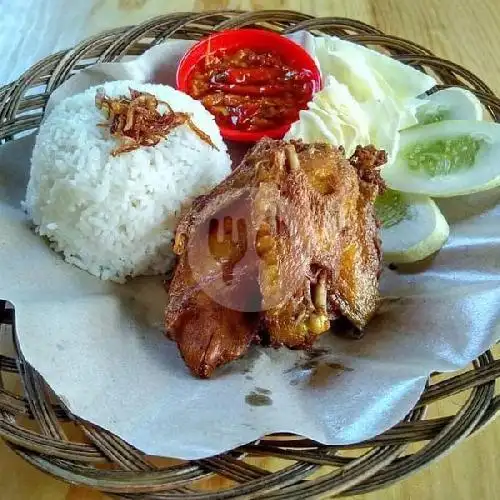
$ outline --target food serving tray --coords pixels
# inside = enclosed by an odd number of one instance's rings
[[[500,358],[495,348],[482,354],[468,369],[459,373],[432,375],[421,399],[403,421],[383,434],[364,442],[346,446],[326,446],[298,436],[286,434],[268,436],[219,456],[193,461],[177,461],[146,456],[119,438],[72,415],[52,393],[39,374],[25,360],[17,347],[13,309],[0,299],[0,341],[12,336],[15,353],[0,356],[0,434],[14,451],[41,470],[72,483],[84,485],[124,498],[159,499],[278,498],[297,499],[365,493],[388,485],[424,466],[488,423],[500,411],[500,397],[495,395],[495,380],[500,377]],[[43,117],[45,104],[53,91],[77,71],[99,62],[115,62],[126,56],[142,54],[147,49],[170,38],[197,39],[225,28],[254,27],[288,33],[305,29],[337,36],[382,50],[399,60],[432,74],[443,86],[458,85],[472,90],[487,108],[493,120],[500,121],[500,101],[482,81],[460,66],[434,56],[430,51],[408,41],[386,35],[375,28],[354,20],[335,18],[314,18],[300,13],[288,11],[228,12],[180,13],[156,18],[137,26],[115,29],[84,41],[72,49],[58,53],[39,62],[16,81],[0,89],[0,143],[18,139],[19,134],[36,130]],[[452,396],[456,413],[445,417],[429,418],[435,404]],[[217,476],[220,481],[206,481]]]

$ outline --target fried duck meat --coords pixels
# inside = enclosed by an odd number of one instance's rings
[[[179,259],[169,291],[169,300],[166,310],[166,326],[168,335],[175,340],[186,363],[193,373],[201,377],[209,377],[217,367],[241,356],[252,342],[305,350],[340,317],[347,318],[357,329],[363,329],[378,306],[378,283],[381,267],[380,244],[373,203],[383,185],[378,168],[386,162],[385,153],[372,147],[359,148],[348,161],[342,149],[323,144],[310,144],[263,139],[249,152],[235,171],[207,195],[198,198],[178,226],[174,247]]]

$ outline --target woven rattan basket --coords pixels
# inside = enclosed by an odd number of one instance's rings
[[[440,456],[491,420],[500,409],[500,397],[495,395],[495,380],[500,377],[500,362],[490,350],[484,353],[466,370],[449,376],[439,375],[431,377],[427,389],[414,409],[403,422],[374,439],[346,447],[330,447],[292,435],[269,436],[220,456],[202,460],[184,462],[147,457],[117,437],[71,415],[52,394],[40,376],[23,359],[17,349],[12,357],[0,355],[0,434],[11,448],[27,461],[44,471],[71,483],[89,486],[122,498],[137,499],[221,499],[282,498],[287,500],[359,494],[379,489],[408,475]],[[197,39],[218,30],[244,26],[255,26],[287,33],[303,29],[337,35],[359,43],[375,47],[404,62],[431,73],[444,85],[460,85],[471,89],[483,101],[493,120],[500,121],[500,101],[482,81],[460,66],[436,57],[429,51],[413,43],[383,34],[378,29],[352,20],[337,18],[316,19],[299,13],[287,11],[268,11],[247,13],[231,12],[181,13],[156,18],[138,26],[119,28],[84,41],[71,50],[58,53],[39,62],[15,82],[0,89],[0,142],[15,140],[18,133],[36,130],[40,123],[48,97],[61,84],[76,72],[94,63],[116,61],[126,55],[137,55],[170,37]],[[0,300],[0,335],[13,334],[13,311],[6,302]],[[453,395],[455,412],[445,417],[427,418],[435,403]]]

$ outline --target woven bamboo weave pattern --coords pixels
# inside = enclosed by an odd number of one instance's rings
[[[216,457],[188,462],[161,460],[147,457],[117,437],[71,415],[52,394],[41,377],[23,359],[19,351],[12,357],[0,355],[0,436],[23,458],[37,467],[68,482],[89,486],[122,498],[148,500],[159,499],[243,499],[262,498],[296,500],[316,497],[327,494],[331,497],[364,493],[381,488],[410,474],[446,452],[460,441],[486,424],[500,411],[500,397],[495,394],[495,382],[500,376],[500,360],[494,349],[483,354],[467,369],[454,374],[432,376],[419,402],[405,420],[383,434],[365,442],[343,447],[326,446],[294,435],[272,435]],[[0,88],[0,143],[16,139],[16,134],[36,130],[42,119],[45,105],[51,93],[74,73],[97,62],[114,62],[127,55],[139,55],[150,47],[171,38],[198,39],[219,30],[247,26],[287,33],[305,29],[315,33],[333,34],[377,49],[433,75],[442,86],[459,85],[471,90],[480,98],[493,120],[500,121],[500,101],[482,81],[464,68],[434,56],[430,51],[411,42],[384,34],[377,29],[357,21],[339,18],[317,18],[290,11],[230,12],[178,13],[156,18],[137,26],[119,28],[86,40],[70,50],[55,54],[39,62],[15,82]],[[455,414],[433,419],[426,418],[427,408],[451,395],[462,395]],[[15,338],[13,331],[14,312],[5,301],[0,300],[0,331]],[[218,475],[230,480],[228,489],[214,491],[200,490],[200,481]],[[275,457],[283,459],[281,469],[271,471],[260,465],[258,457]],[[17,377],[22,388],[19,394],[6,390],[3,382],[8,377]]]

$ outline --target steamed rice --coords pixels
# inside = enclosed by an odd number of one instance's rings
[[[174,111],[192,113],[193,123],[210,136],[218,151],[199,138],[186,124],[177,127],[155,146],[145,147],[113,157],[110,153],[118,144],[115,138],[110,137],[108,130],[96,125],[105,121],[104,114],[94,106],[96,87],[66,99],[53,109],[40,129],[32,156],[31,175],[26,196],[25,207],[39,234],[48,238],[55,250],[62,253],[67,261],[101,278],[122,282],[128,277],[164,273],[172,267],[174,259],[171,243],[181,210],[195,197],[206,192],[230,173],[230,158],[213,117],[198,101],[167,86],[135,83],[130,81],[114,81],[101,86],[110,97],[129,94],[129,88],[154,94],[158,99],[168,102]]]

